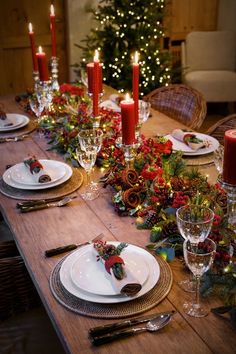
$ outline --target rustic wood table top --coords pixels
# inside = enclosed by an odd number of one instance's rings
[[[101,325],[114,322],[114,320],[97,319],[76,314],[60,305],[52,294],[49,285],[49,277],[55,266],[62,256],[57,256],[50,258],[45,258],[44,254],[45,250],[67,244],[83,242],[91,239],[100,233],[104,234],[106,240],[124,241],[144,247],[148,244],[150,231],[136,229],[133,218],[127,217],[119,217],[113,210],[110,191],[102,189],[99,197],[92,201],[85,202],[80,195],[82,188],[77,191],[77,197],[69,206],[62,208],[54,208],[23,214],[16,209],[16,200],[0,194],[0,201],[1,211],[13,234],[20,252],[50,318],[66,352],[71,353],[99,353],[104,354],[112,352],[117,353],[187,353],[219,353],[230,354],[235,352],[236,344],[235,332],[229,324],[211,313],[207,317],[199,319],[187,316],[183,311],[182,305],[188,295],[179,287],[178,282],[186,276],[183,265],[179,260],[175,260],[170,264],[173,274],[173,284],[169,293],[161,303],[144,314],[173,310],[177,311],[170,324],[158,333],[144,333],[128,338],[98,347],[93,347],[88,338],[88,331],[90,327]],[[20,162],[29,154],[33,154],[40,158],[53,159],[63,161],[62,156],[55,152],[48,152],[47,140],[38,138],[36,131],[28,138],[19,142],[11,142],[0,144],[0,173],[3,174],[7,165]],[[151,137],[157,134],[166,134],[175,128],[183,127],[181,124],[162,114],[152,110],[152,116],[144,125],[142,129],[144,134]],[[13,96],[0,97],[0,103],[3,103],[6,111],[23,113],[21,108],[14,100]],[[217,175],[216,170],[211,162],[199,166],[202,172],[210,176],[210,181],[215,182]],[[217,298],[210,298],[205,301],[209,308],[222,305]]]

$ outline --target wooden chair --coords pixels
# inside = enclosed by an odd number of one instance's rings
[[[198,129],[202,124],[206,116],[206,102],[201,93],[194,89],[182,84],[174,84],[156,89],[144,97],[143,99],[151,103],[152,107],[157,110],[176,120],[178,120],[192,129]]]
[[[220,120],[206,131],[206,134],[210,135],[217,139],[220,143],[222,145],[224,145],[224,137],[225,131],[229,130],[230,129],[236,129],[236,114],[232,114]]]

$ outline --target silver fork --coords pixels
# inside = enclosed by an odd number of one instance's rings
[[[46,209],[52,207],[61,207],[66,205],[73,200],[77,196],[67,196],[57,202],[46,203],[30,206],[21,206],[19,209],[24,213],[32,211]]]
[[[14,142],[21,141],[28,137],[29,135],[30,134],[27,134],[23,135],[14,137],[2,138],[0,138],[0,143],[9,142]]]

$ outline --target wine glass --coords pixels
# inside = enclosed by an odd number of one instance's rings
[[[89,129],[81,130],[78,135],[78,137],[81,149],[84,151],[90,150],[92,148],[96,149],[97,153],[100,151],[102,145],[103,137],[103,131],[99,128],[95,129]]]
[[[85,192],[81,194],[83,199],[86,200],[92,200],[98,197],[99,195],[98,191],[93,188],[91,184],[90,178],[91,172],[96,160],[97,155],[97,151],[96,149],[92,149],[84,151],[80,149],[76,149],[76,152],[77,158],[81,166],[85,169],[87,178],[86,189],[85,187]]]
[[[144,123],[146,122],[150,114],[151,103],[141,100],[139,100],[139,104],[138,119],[138,123],[136,127],[136,131],[137,139],[140,135],[140,131],[143,124]]]
[[[203,242],[208,236],[210,232],[212,225],[214,217],[214,212],[209,208],[204,206],[196,205],[186,205],[179,208],[176,213],[176,220],[180,233],[185,240],[189,240],[191,244],[197,246],[198,242]],[[179,281],[179,285],[186,291],[191,292],[195,291],[194,280],[187,279],[180,282]]]
[[[37,118],[38,128],[37,130],[40,138],[43,136],[43,133],[40,128],[40,125],[42,118],[41,116],[43,111],[45,107],[45,106],[44,102],[39,100],[37,96],[36,95],[29,98],[29,102],[31,110],[33,111]]]
[[[216,246],[215,242],[210,239],[205,239],[204,241],[197,244],[193,245],[189,239],[186,239],[183,244],[184,258],[186,263],[188,267],[195,277],[196,283],[195,302],[186,304],[184,304],[184,310],[189,316],[198,317],[203,317],[207,315],[209,311],[203,304],[200,304],[200,291],[199,293],[200,285],[200,280],[202,275],[209,270],[214,260],[216,250]]]

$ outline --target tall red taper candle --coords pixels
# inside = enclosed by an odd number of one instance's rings
[[[131,100],[128,94],[127,94],[125,98],[125,100],[121,101],[120,105],[121,107],[122,127],[122,143],[126,145],[130,145],[134,143],[135,141],[135,125],[134,106],[134,102],[132,98]]]
[[[36,55],[36,51],[35,40],[32,24],[30,23],[29,23],[29,35],[31,47],[32,57],[33,67],[33,71],[37,72],[38,70],[38,64]]]
[[[37,53],[36,53],[38,64],[39,73],[39,77],[41,81],[47,81],[49,80],[48,69],[46,57],[46,54],[42,51],[42,47],[40,46],[39,45],[39,49]]]
[[[133,95],[135,114],[135,122],[136,126],[138,124],[139,116],[139,76],[139,68],[138,57],[138,53],[136,50],[134,57],[134,61],[132,67],[132,83]]]
[[[224,141],[224,152],[223,173],[223,181],[230,184],[235,185],[236,185],[236,129],[232,129],[225,132]]]
[[[93,115],[96,116],[98,115],[98,111],[99,95],[99,65],[98,52],[96,49],[94,59],[93,65],[94,63],[93,70]]]
[[[50,7],[50,26],[51,34],[52,50],[52,56],[55,57],[56,57],[56,37],[55,20],[55,14],[54,7],[52,4]]]
[[[93,92],[93,75],[94,63],[92,62],[90,63],[88,63],[86,67],[87,71],[88,85],[88,93],[92,94]],[[99,63],[99,70],[98,81],[99,93],[102,93],[102,65],[103,64]]]

